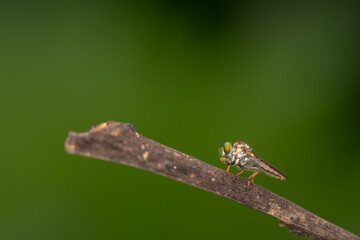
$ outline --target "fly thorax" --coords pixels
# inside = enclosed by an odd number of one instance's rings
[[[241,165],[244,166],[245,166],[247,162],[246,159],[242,159],[240,162]]]
[[[237,151],[236,153],[236,157],[240,159],[242,159],[246,157],[246,153],[242,151]]]
[[[239,159],[237,154],[233,154],[231,158],[232,162],[232,164],[238,164],[238,163],[240,159]]]

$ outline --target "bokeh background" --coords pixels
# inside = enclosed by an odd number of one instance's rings
[[[286,228],[279,228],[275,219],[229,200],[149,172],[109,162],[66,154],[63,147],[68,131],[86,132],[92,126],[108,120],[132,123],[139,133],[225,170],[218,158],[219,141],[246,141],[254,148],[254,152],[287,174],[290,178],[282,182],[262,174],[255,178],[256,183],[292,201],[326,219],[356,234],[360,234],[360,198],[359,183],[360,156],[359,15],[359,4],[351,1],[329,1],[322,3],[275,1],[153,1],[54,1],[44,2],[2,1],[0,9],[1,148],[0,183],[0,239],[274,239],[301,239],[287,233]]]

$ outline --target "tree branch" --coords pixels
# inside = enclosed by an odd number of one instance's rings
[[[280,226],[288,226],[288,232],[312,239],[360,239],[359,237],[325,220],[281,197],[255,184],[248,185],[248,181],[230,174],[225,174],[223,170],[196,159],[190,156],[161,144],[138,134],[131,124],[112,122],[107,122],[94,127],[90,131],[83,133],[70,132],[68,138],[65,143],[65,148],[68,153],[86,156],[120,163],[149,171],[205,190],[237,202],[278,219],[280,222]]]

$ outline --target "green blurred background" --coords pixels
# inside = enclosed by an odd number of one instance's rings
[[[159,1],[42,2],[2,1],[0,5],[1,152],[0,179],[0,239],[264,239],[299,239],[278,226],[278,220],[221,197],[145,171],[113,163],[66,154],[63,147],[68,131],[86,132],[92,126],[108,120],[132,123],[139,133],[218,167],[225,168],[218,158],[219,141],[246,141],[253,147],[254,152],[290,176],[284,183],[263,174],[257,177],[255,182],[332,222],[360,235],[359,149],[360,137],[359,31],[359,4],[351,1],[335,1],[323,3],[250,1]]]

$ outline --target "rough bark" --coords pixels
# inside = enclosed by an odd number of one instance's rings
[[[359,237],[323,219],[280,196],[255,184],[248,185],[248,181],[230,174],[225,174],[223,170],[196,159],[190,156],[156,142],[137,133],[131,124],[112,122],[106,122],[94,127],[90,131],[83,133],[70,132],[68,138],[65,143],[65,148],[68,153],[91,157],[123,164],[146,170],[205,190],[237,202],[278,219],[280,222],[279,226],[288,226],[288,232],[295,234],[311,239],[360,239]]]

